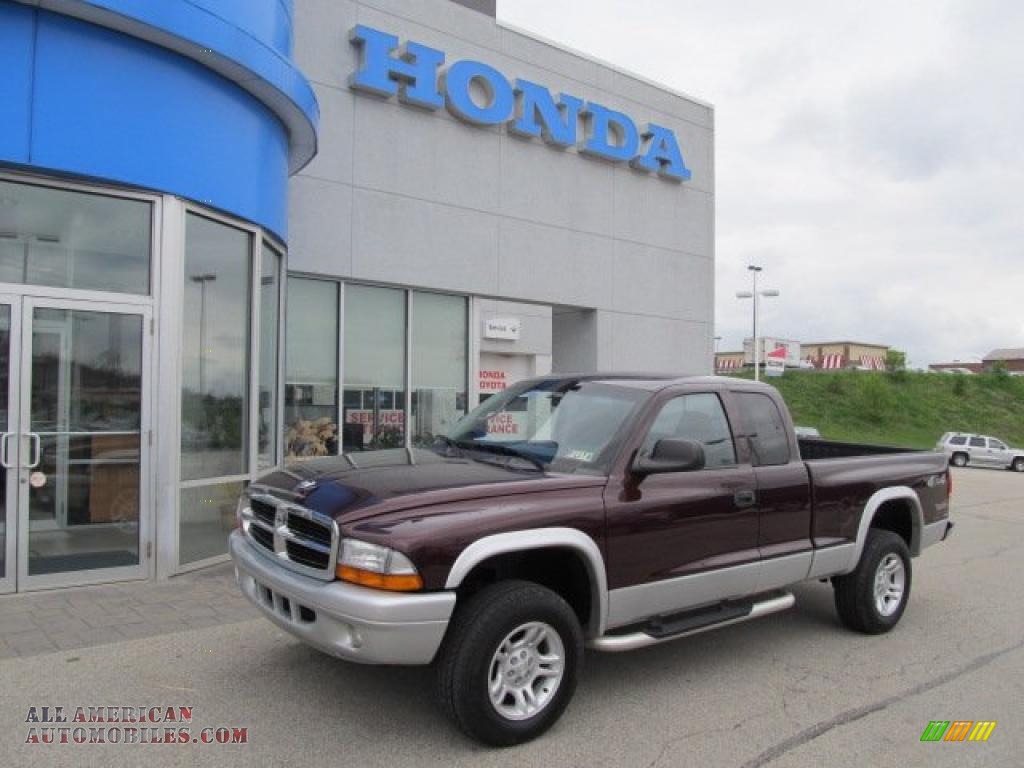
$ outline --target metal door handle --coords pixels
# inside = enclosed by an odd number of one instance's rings
[[[8,433],[2,433],[2,437],[0,437],[0,466],[6,469],[12,468],[8,460],[8,440],[14,433],[6,432]]]
[[[39,466],[41,459],[41,437],[36,433],[27,433],[30,440],[34,442],[35,451],[34,452],[34,459],[25,467],[28,469],[33,469]]]
[[[735,492],[734,496],[734,502],[737,508],[748,508],[756,504],[756,493],[752,490],[743,490]]]

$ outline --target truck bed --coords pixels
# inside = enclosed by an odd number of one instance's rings
[[[922,453],[919,449],[842,442],[817,439],[799,439],[799,446],[802,460],[812,460],[862,457],[882,455]]]

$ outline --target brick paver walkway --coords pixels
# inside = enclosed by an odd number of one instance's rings
[[[223,564],[161,582],[139,582],[14,595],[0,597],[0,658],[35,655],[60,650],[70,650],[120,641],[254,619],[260,615],[241,595],[235,583],[232,565]]]

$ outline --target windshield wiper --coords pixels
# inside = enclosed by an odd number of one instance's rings
[[[451,444],[461,449],[470,450],[476,450],[523,459],[532,464],[537,470],[542,472],[546,471],[545,465],[540,459],[527,453],[521,452],[500,443],[488,442],[462,441],[452,440],[449,438],[444,438]]]

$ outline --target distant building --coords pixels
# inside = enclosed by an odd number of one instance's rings
[[[852,341],[829,341],[821,342],[803,343],[801,355],[804,360],[810,362],[816,368],[826,370],[854,369],[885,370],[885,360],[890,347],[886,345],[865,343]]]
[[[929,370],[935,372],[942,372],[979,373],[983,372],[984,368],[983,363],[954,361],[949,363],[942,363],[932,364],[928,366]]]
[[[1020,374],[1024,375],[1024,348],[1002,348],[994,350],[984,357],[982,363],[984,370],[989,371],[999,362],[1005,364],[1007,370],[1011,373]]]
[[[745,364],[745,355],[743,351],[736,351],[734,352],[720,352],[715,354],[715,372],[719,374],[726,375],[736,372],[743,369]]]
[[[823,370],[838,370],[851,369],[884,371],[886,356],[890,348],[886,345],[849,341],[804,343],[790,342],[780,342],[795,348],[796,360],[787,359],[787,366]],[[752,365],[752,345],[748,339],[745,343],[745,352],[735,351],[717,353],[715,357],[715,369],[717,373],[726,375]]]

